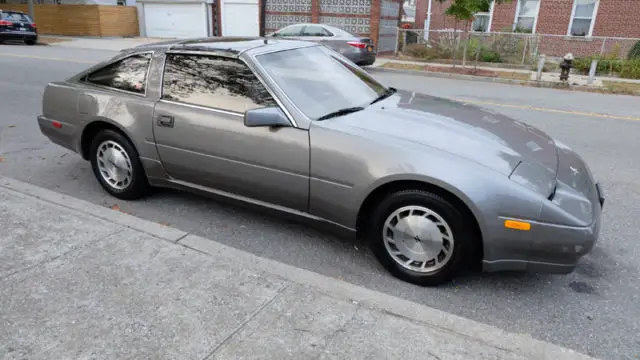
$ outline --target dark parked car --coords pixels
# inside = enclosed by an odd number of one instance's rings
[[[38,38],[36,25],[32,20],[29,15],[19,11],[8,10],[0,10],[0,42],[7,41],[24,41],[27,45],[32,45],[36,44]]]
[[[146,195],[151,186],[175,188],[241,201],[274,211],[332,224],[365,238],[382,264],[398,278],[422,285],[435,285],[452,279],[465,267],[482,262],[485,271],[524,270],[567,273],[574,269],[580,258],[591,251],[599,235],[604,194],[583,159],[574,151],[538,129],[517,120],[467,104],[388,87],[338,53],[317,43],[274,39],[213,38],[170,42],[134,48],[63,81],[48,84],[44,92],[39,128],[53,142],[78,153],[91,162],[95,176],[107,192],[120,199],[135,199]]]
[[[269,35],[271,37],[286,38],[317,42],[329,47],[338,52],[359,66],[366,66],[371,65],[375,62],[376,56],[376,49],[374,43],[370,38],[358,36],[344,30],[334,27],[322,24],[306,24],[305,23],[287,26]]]

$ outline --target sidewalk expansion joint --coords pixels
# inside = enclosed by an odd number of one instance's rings
[[[179,237],[179,238],[176,239],[174,243],[179,244],[179,242],[188,236],[192,234],[189,233],[185,233],[184,235]],[[190,247],[180,244],[181,245],[186,247],[188,248]],[[200,250],[193,249],[192,250],[198,251]]]
[[[219,350],[237,334],[245,328],[248,323],[252,320],[267,307],[273,303],[289,286],[291,284],[287,284],[280,288],[277,292],[272,298],[268,300],[255,311],[250,314],[243,322],[222,341],[209,353],[202,358],[202,360],[212,360],[217,351]]]

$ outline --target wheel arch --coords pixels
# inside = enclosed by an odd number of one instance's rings
[[[132,139],[122,127],[117,123],[104,118],[99,118],[91,121],[84,127],[80,140],[80,154],[84,160],[89,160],[91,141],[100,131],[107,129],[114,130],[127,138],[131,143],[136,151],[138,151],[134,141]]]
[[[475,250],[478,257],[478,264],[484,257],[484,233],[479,211],[468,197],[464,196],[461,191],[429,181],[412,179],[394,179],[378,185],[371,191],[368,194],[362,202],[359,208],[356,220],[356,230],[360,236],[363,232],[359,230],[364,228],[372,213],[375,205],[381,202],[385,196],[398,191],[407,190],[421,190],[430,192],[440,196],[451,203],[464,214],[462,215],[471,220],[474,232],[477,236],[476,241],[477,241]]]

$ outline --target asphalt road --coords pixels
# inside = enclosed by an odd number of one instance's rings
[[[640,239],[637,222],[640,217],[640,97],[615,96],[383,73],[375,73],[379,79],[396,87],[470,101],[525,121],[544,130],[581,153],[592,167],[594,174],[606,187],[607,199],[601,240],[591,255],[586,257],[576,272],[565,276],[537,274],[480,274],[467,276],[446,287],[422,288],[396,280],[383,270],[372,255],[361,245],[304,226],[192,195],[165,190],[142,202],[122,202],[106,195],[93,177],[89,165],[78,156],[52,144],[40,134],[35,119],[40,112],[42,91],[46,82],[65,78],[88,66],[91,62],[113,56],[112,52],[51,47],[0,46],[0,174],[110,207],[116,205],[124,211],[148,220],[165,223],[240,249],[417,302],[515,332],[528,333],[536,338],[572,348],[605,359],[638,359],[640,355],[640,282]]]

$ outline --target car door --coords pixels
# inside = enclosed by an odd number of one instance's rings
[[[156,105],[154,113],[154,135],[159,156],[168,174],[176,180],[208,187],[306,212],[308,205],[309,177],[309,140],[308,131],[294,127],[248,127],[244,125],[244,112],[252,108],[278,106],[272,96],[248,66],[241,60],[221,56],[169,53],[166,59],[161,98]]]

